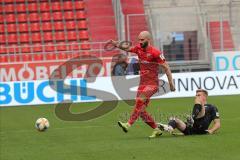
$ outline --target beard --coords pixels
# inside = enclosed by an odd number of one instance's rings
[[[142,43],[140,43],[141,48],[147,48],[148,44],[147,40],[146,42]]]

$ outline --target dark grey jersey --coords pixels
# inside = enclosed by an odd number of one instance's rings
[[[207,130],[209,126],[214,119],[218,119],[219,117],[219,113],[217,107],[213,105],[209,104],[205,104],[205,113],[204,117],[198,118],[194,118],[194,121],[193,128],[198,130],[203,131]]]

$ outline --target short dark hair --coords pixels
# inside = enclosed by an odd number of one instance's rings
[[[205,90],[203,89],[199,89],[195,91],[197,92],[195,93],[202,92],[207,96],[208,96],[208,92]]]

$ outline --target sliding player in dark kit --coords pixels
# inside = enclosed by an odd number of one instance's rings
[[[161,130],[169,132],[171,134],[173,134],[174,129],[176,128],[180,131],[185,135],[204,134],[212,134],[216,132],[220,127],[220,119],[217,107],[211,104],[207,104],[207,99],[208,93],[206,90],[200,89],[196,91],[195,104],[192,111],[192,115],[188,118],[187,122],[183,122],[183,121],[177,118],[171,117],[169,122],[168,125],[159,123],[158,125]],[[212,122],[214,123],[210,129],[209,127]]]

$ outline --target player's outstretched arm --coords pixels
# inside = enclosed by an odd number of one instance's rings
[[[116,47],[127,52],[130,52],[131,46],[127,44],[123,44],[123,42],[122,45],[120,45],[121,43],[117,42],[119,41],[109,40],[108,43],[110,43]]]
[[[175,87],[173,81],[172,74],[169,66],[166,61],[162,64],[161,65],[164,69],[165,72],[167,76],[170,87],[171,92],[172,91],[175,91]]]
[[[209,134],[213,134],[214,133],[218,130],[219,130],[221,125],[220,124],[220,119],[218,118],[216,119],[214,119],[213,122],[213,126],[207,130]]]

